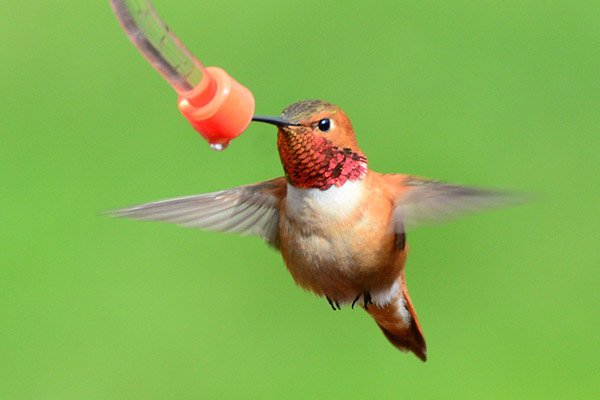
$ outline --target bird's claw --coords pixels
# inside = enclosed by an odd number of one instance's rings
[[[369,304],[372,304],[372,301],[370,292],[366,291],[363,296],[363,305],[366,311],[368,309]]]
[[[373,304],[371,295],[369,291],[365,291],[365,292],[358,295],[356,297],[352,302],[351,304],[351,308],[354,309],[355,304],[356,304],[362,296],[363,299],[363,306],[367,311],[370,304]],[[334,311],[337,310],[341,310],[341,308],[340,304],[337,300],[333,300],[328,296],[327,295],[325,296],[329,304]]]
[[[341,310],[341,308],[339,303],[337,300],[333,300],[327,296],[325,296],[329,304],[335,312],[335,310]]]
[[[354,309],[354,307],[357,301],[360,299],[361,295],[360,293],[359,295],[357,295],[355,299],[353,301],[351,305],[351,308]]]
[[[356,303],[361,297],[362,295],[363,299],[363,306],[367,311],[368,309],[369,304],[373,304],[370,292],[366,291],[362,294],[360,294],[356,296],[351,305],[352,310],[353,309]]]

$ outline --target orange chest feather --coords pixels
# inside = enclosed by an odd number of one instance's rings
[[[395,236],[390,223],[392,208],[392,202],[385,192],[377,188],[369,190],[367,181],[348,181],[341,187],[333,186],[324,192],[317,189],[297,189],[289,186],[280,221],[280,248],[286,264],[297,283],[316,292],[328,285],[357,288],[362,286],[365,280],[373,280],[382,270],[389,269],[397,250],[395,246]]]

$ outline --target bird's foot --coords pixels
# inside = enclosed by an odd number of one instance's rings
[[[352,310],[353,309],[358,300],[362,297],[363,297],[363,306],[367,311],[368,309],[369,304],[373,304],[370,292],[366,291],[365,292],[356,296],[351,305]]]
[[[354,307],[357,301],[360,299],[361,295],[360,293],[359,295],[357,295],[355,299],[353,301],[351,305],[351,308],[354,309]]]
[[[366,291],[363,296],[363,305],[366,310],[368,310],[368,308],[369,304],[373,304],[370,292]]]
[[[341,308],[339,303],[337,300],[333,300],[327,296],[325,296],[329,304],[335,312],[335,310],[341,310]]]

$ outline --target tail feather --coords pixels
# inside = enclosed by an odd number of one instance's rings
[[[406,287],[404,276],[404,271],[399,278],[400,282],[400,289],[388,304],[382,305],[372,304],[367,310],[374,319],[389,341],[396,347],[402,351],[412,351],[421,361],[426,361],[426,344],[417,316]]]

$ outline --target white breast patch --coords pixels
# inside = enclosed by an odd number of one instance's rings
[[[304,217],[313,217],[315,213],[331,219],[335,219],[344,217],[353,212],[360,203],[363,196],[363,179],[352,181],[348,181],[340,187],[332,186],[326,190],[314,189],[302,189],[294,187],[288,183],[286,201],[286,209],[291,217],[302,219]]]

